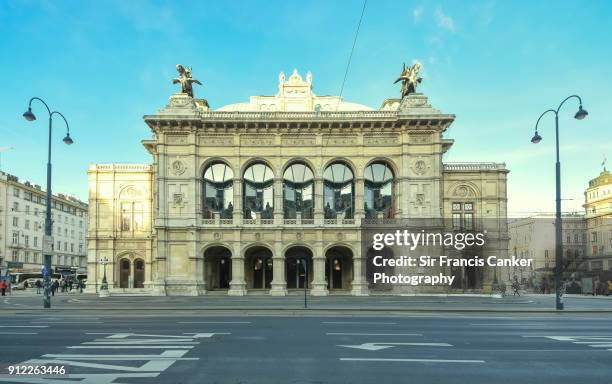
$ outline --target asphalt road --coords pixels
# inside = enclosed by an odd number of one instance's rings
[[[0,325],[0,364],[2,368],[1,382],[54,383],[222,383],[236,384],[266,383],[513,383],[603,383],[612,381],[612,314],[423,314],[367,316],[310,315],[282,316],[210,316],[194,312],[150,311],[145,314],[76,311],[48,314],[42,312],[4,313]],[[20,376],[20,381],[7,374],[9,365],[65,366],[72,380],[48,381],[39,376]]]

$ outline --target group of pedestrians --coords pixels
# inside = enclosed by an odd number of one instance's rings
[[[65,293],[70,292],[78,290],[81,294],[83,292],[84,284],[80,280],[74,279],[64,278],[56,279],[51,282],[51,294],[54,296],[56,292],[61,292]],[[41,294],[44,290],[43,282],[39,278],[35,283],[37,294]]]

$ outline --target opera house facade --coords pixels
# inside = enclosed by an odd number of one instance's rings
[[[444,163],[443,156],[455,142],[444,135],[456,116],[434,109],[425,95],[413,92],[398,99],[386,99],[379,109],[343,101],[339,96],[317,96],[313,91],[311,73],[303,79],[296,70],[288,77],[280,73],[277,90],[273,96],[252,96],[249,101],[211,109],[207,101],[184,93],[173,94],[164,108],[143,118],[153,135],[141,142],[152,157],[151,164],[96,164],[89,167],[88,291],[97,292],[105,273],[111,294],[130,293],[155,295],[252,294],[286,295],[303,290],[305,284],[311,295],[367,295],[373,292],[363,270],[362,225],[366,222],[382,222],[399,219],[446,218],[459,227],[475,227],[485,218],[499,219],[505,223],[497,230],[503,242],[507,205],[506,188],[507,168],[501,163]],[[457,271],[456,284],[445,292],[489,292],[495,278],[487,268],[477,271]]]

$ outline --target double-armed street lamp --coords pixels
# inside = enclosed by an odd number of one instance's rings
[[[564,103],[570,99],[575,98],[579,101],[579,108],[574,117],[578,120],[583,120],[589,113],[583,108],[581,98],[577,95],[571,95],[564,99],[560,104],[556,110],[550,109],[543,112],[537,120],[535,127],[535,132],[531,142],[535,144],[539,143],[542,139],[538,132],[538,124],[543,116],[550,112],[555,114],[556,151],[556,208],[555,231],[555,283],[556,305],[556,310],[563,310],[564,306],[562,300],[561,284],[562,274],[562,253],[563,249],[562,230],[561,207],[561,193],[560,170],[559,141],[559,124],[558,122],[559,112]]]
[[[106,272],[106,266],[109,262],[109,260],[107,257],[104,257],[100,258],[100,264],[102,264],[104,269],[103,270],[103,277],[99,293],[99,297],[107,297],[110,295],[108,290],[108,286]]]
[[[46,108],[49,114],[48,123],[48,155],[47,170],[46,205],[45,234],[43,244],[44,265],[43,269],[44,287],[44,291],[43,304],[44,308],[51,308],[51,262],[53,243],[52,229],[53,223],[51,218],[52,200],[52,191],[51,187],[52,173],[51,157],[52,129],[53,116],[58,115],[63,119],[66,125],[66,135],[62,141],[68,145],[74,144],[72,138],[70,137],[69,126],[67,121],[63,114],[57,111],[52,111],[49,107],[41,98],[32,97],[29,102],[27,111],[22,116],[28,121],[33,121],[37,119],[32,110],[31,105],[34,100],[41,102]]]

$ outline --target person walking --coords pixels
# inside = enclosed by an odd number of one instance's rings
[[[7,285],[5,280],[3,278],[0,282],[0,288],[1,296],[5,296],[6,294]]]
[[[37,292],[37,294],[40,294],[41,292],[41,287],[42,285],[40,279],[38,279],[37,281],[36,279],[35,285]]]

